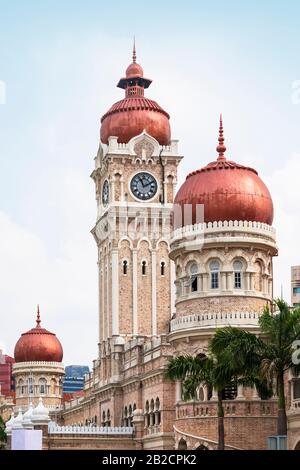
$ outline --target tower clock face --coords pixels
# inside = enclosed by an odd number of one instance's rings
[[[105,208],[108,205],[109,201],[109,184],[107,180],[105,180],[103,185],[102,192],[102,203]]]
[[[157,189],[157,182],[155,178],[150,174],[146,172],[140,172],[133,177],[131,181],[130,186],[132,192],[134,196],[141,200],[148,200],[155,196]]]

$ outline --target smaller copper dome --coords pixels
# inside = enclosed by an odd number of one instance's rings
[[[127,67],[126,72],[126,78],[141,77],[143,77],[143,71],[142,67],[138,64],[133,62]]]
[[[175,221],[175,228],[203,221],[197,217],[201,205],[204,205],[204,222],[235,221],[246,221],[259,222],[272,225],[273,219],[273,205],[271,196],[267,187],[259,177],[256,170],[226,159],[224,155],[226,149],[224,142],[222,118],[220,118],[219,141],[217,148],[218,158],[204,167],[189,174],[175,197],[175,206],[179,206],[180,210]],[[187,206],[191,206],[191,215],[187,211]]]
[[[39,308],[38,306],[36,325],[36,327],[22,334],[15,346],[14,355],[16,363],[23,362],[34,362],[38,361],[55,362],[61,362],[63,357],[63,351],[62,346],[55,334],[39,326],[41,322]]]

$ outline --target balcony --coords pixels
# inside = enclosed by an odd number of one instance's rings
[[[233,400],[223,400],[224,416],[227,417],[241,417],[254,416],[259,417],[266,416],[277,417],[277,404],[276,400],[262,400],[258,398],[250,400],[239,399],[237,398]],[[176,419],[199,418],[217,417],[217,401],[211,399],[207,401],[198,401],[198,400],[187,402],[179,402],[176,406]]]
[[[226,313],[219,312],[215,313],[208,313],[194,314],[173,319],[170,323],[170,333],[181,332],[191,330],[199,330],[212,329],[229,326],[247,328],[258,328],[258,324],[259,314],[256,312],[236,312]]]

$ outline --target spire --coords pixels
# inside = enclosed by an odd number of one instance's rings
[[[41,324],[40,316],[39,303],[37,306],[37,311],[36,326],[38,328],[40,328],[40,322]]]
[[[133,48],[133,53],[132,57],[133,63],[136,63],[136,52],[135,41],[135,37],[134,35]]]
[[[221,113],[220,115],[219,134],[218,140],[219,144],[216,149],[219,154],[217,161],[218,160],[226,160],[226,158],[224,155],[226,148],[224,144],[223,128],[222,115]]]

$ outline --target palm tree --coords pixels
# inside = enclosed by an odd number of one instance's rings
[[[290,309],[287,303],[278,298],[274,303],[278,310],[273,315],[267,306],[259,319],[259,323],[261,334],[259,337],[254,334],[237,328],[229,327],[218,330],[211,342],[211,349],[213,353],[219,355],[222,359],[224,366],[229,361],[235,369],[241,376],[248,377],[252,377],[252,384],[256,380],[268,388],[272,388],[276,384],[277,395],[278,399],[278,410],[277,431],[278,435],[287,435],[286,399],[284,387],[284,375],[290,368],[296,372],[300,371],[300,366],[293,363],[294,341],[300,338],[300,308]]]
[[[5,423],[2,417],[0,415],[0,449],[4,447],[6,442],[7,438],[5,430]]]
[[[188,355],[171,358],[169,361],[166,373],[167,378],[171,380],[181,380],[182,384],[183,400],[194,399],[198,385],[203,384],[215,389],[217,392],[217,405],[218,427],[218,450],[224,450],[225,443],[224,422],[224,410],[223,406],[222,393],[226,386],[230,385],[236,377],[233,372],[228,366],[220,365],[217,356],[206,357],[195,357]]]

